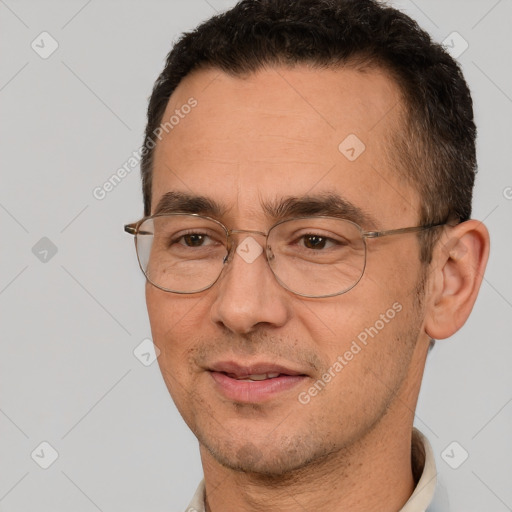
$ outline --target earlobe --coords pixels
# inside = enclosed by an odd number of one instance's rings
[[[469,220],[449,229],[438,242],[433,255],[429,304],[425,321],[425,331],[433,339],[443,339],[452,335],[464,325],[472,309],[479,291],[488,258],[490,244],[488,231],[481,222],[474,220]]]

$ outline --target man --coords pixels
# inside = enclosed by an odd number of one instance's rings
[[[182,416],[199,441],[204,477],[188,509],[197,512],[332,510],[393,512],[435,510],[436,469],[429,443],[412,425],[427,353],[434,339],[448,338],[464,324],[475,302],[488,256],[489,238],[485,225],[470,218],[475,166],[475,131],[470,94],[457,64],[404,14],[371,0],[246,0],[183,37],[172,50],[150,98],[142,166],[145,218],[125,228],[135,235],[139,262],[147,278],[146,298],[154,342],[160,351],[159,363],[167,387]]]

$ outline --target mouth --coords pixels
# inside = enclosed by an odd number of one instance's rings
[[[252,374],[251,374],[246,377],[236,376],[238,375],[232,374],[225,374],[229,377],[237,380],[244,381],[261,381],[269,379],[277,378],[281,375],[286,375],[284,374],[279,373],[275,373]]]
[[[264,362],[248,365],[244,365],[231,361],[224,361],[212,365],[208,370],[213,380],[216,391],[229,400],[241,403],[258,403],[275,399],[303,383],[309,377],[304,372],[268,362]]]

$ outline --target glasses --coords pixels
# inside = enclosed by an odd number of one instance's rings
[[[416,232],[443,225],[444,223],[381,231],[363,231],[360,226],[349,220],[325,216],[305,217],[282,220],[271,227],[267,233],[249,230],[230,230],[220,222],[212,218],[194,214],[173,213],[153,215],[124,226],[126,232],[134,235],[137,255],[140,267],[149,283],[164,291],[181,294],[199,293],[212,287],[220,277],[225,266],[234,256],[234,250],[247,261],[243,253],[259,256],[261,248],[257,242],[240,246],[233,242],[233,235],[244,233],[265,237],[266,242],[263,248],[268,263],[277,281],[286,289],[300,296],[312,298],[332,297],[348,292],[361,280],[366,266],[366,240],[388,236]]]

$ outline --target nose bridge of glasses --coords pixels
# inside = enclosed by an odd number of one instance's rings
[[[232,230],[227,230],[227,253],[225,257],[223,262],[225,263],[231,260],[234,256],[235,248],[247,238],[240,238],[237,242],[233,243],[233,239],[232,235],[241,235],[246,234],[251,235],[258,235],[266,239],[260,245],[268,261],[273,259],[273,254],[271,248],[267,246],[268,233],[263,232],[258,230],[252,230],[234,229]],[[257,241],[254,242],[258,243]]]
[[[246,234],[251,235],[249,234],[257,235],[267,238],[267,233],[261,231],[255,230],[250,230],[234,229],[232,230],[228,230],[227,233],[228,245],[228,249],[231,249],[239,244],[243,239],[239,239],[238,243],[232,244],[233,235],[239,235]],[[264,249],[265,247],[265,243],[261,244]]]
[[[267,233],[261,231],[253,230],[242,230],[236,229],[234,230],[228,230],[228,236],[230,236],[233,234],[237,234],[248,233],[253,234],[260,235],[264,237],[267,237]]]

